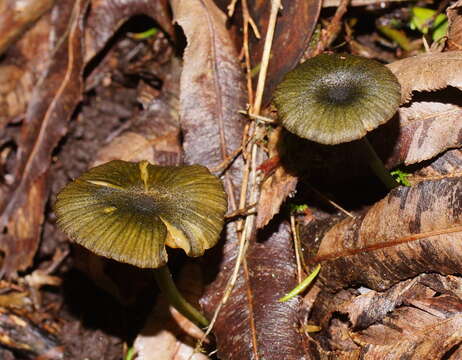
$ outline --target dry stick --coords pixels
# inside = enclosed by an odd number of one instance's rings
[[[307,184],[309,186],[312,191],[324,201],[331,205],[351,218],[355,218],[355,216],[351,213],[349,212],[338,204],[322,193],[310,184],[308,183],[304,183]]]
[[[341,29],[342,25],[342,19],[347,10],[350,0],[341,0],[334,15],[326,30],[323,30],[322,33],[321,38],[313,54],[309,54],[312,56],[315,56],[323,52],[336,38]]]
[[[264,87],[274,33],[277,15],[281,5],[281,0],[272,0],[270,17],[266,36],[257,86],[256,97],[251,113],[255,115],[259,115],[261,108]],[[221,309],[227,301],[237,280],[240,267],[244,257],[248,242],[248,238],[251,234],[254,225],[255,215],[250,215],[245,219],[244,228],[240,237],[238,254],[233,272],[229,280],[220,304],[216,308],[209,326],[204,336],[204,339],[210,333],[215,323]],[[250,179],[250,186],[252,190],[249,197],[249,203],[257,202],[258,194],[257,190],[258,186],[256,173],[258,149],[256,142],[254,140],[251,150]],[[256,133],[257,128],[254,124],[254,133]]]
[[[300,240],[298,236],[298,232],[296,228],[295,218],[293,214],[291,214],[290,217],[290,223],[293,239],[296,258],[297,272],[298,283],[301,283],[303,279],[301,257],[301,247]]]
[[[233,15],[235,10],[236,3],[237,5],[237,0],[231,0],[228,6],[227,5],[228,14],[227,14],[230,19]]]

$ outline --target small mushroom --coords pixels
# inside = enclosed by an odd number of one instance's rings
[[[277,108],[282,124],[286,129],[300,137],[323,144],[333,145],[361,139],[371,167],[388,188],[393,188],[398,185],[386,169],[365,136],[368,132],[385,123],[396,113],[400,102],[400,85],[393,73],[385,66],[373,60],[345,54],[323,54],[309,59],[287,74],[285,78],[277,87],[274,94],[274,102]]]
[[[185,301],[176,288],[166,265],[168,259],[165,246],[183,249],[187,255],[195,257],[203,255],[204,251],[214,246],[218,241],[224,222],[224,215],[227,208],[227,199],[221,182],[204,167],[199,165],[175,167],[171,166],[156,166],[144,161],[137,163],[115,160],[93,168],[65,186],[58,195],[54,206],[58,225],[72,240],[99,255],[142,268],[154,268],[158,285],[166,294],[173,306],[190,319],[206,326],[208,322],[203,315]]]

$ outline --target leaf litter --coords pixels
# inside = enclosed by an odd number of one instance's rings
[[[311,1],[283,1],[274,18],[275,1],[262,4],[246,0],[236,1],[232,17],[226,18],[227,1],[115,1],[56,2],[49,12],[45,1],[42,18],[28,18],[12,27],[0,65],[0,201],[3,290],[10,300],[2,304],[2,325],[21,317],[38,340],[16,339],[18,346],[0,340],[1,358],[95,358],[120,359],[134,343],[138,359],[149,359],[140,342],[172,359],[201,358],[239,359],[366,358],[457,358],[460,354],[460,218],[462,159],[460,149],[460,16],[459,1],[419,4],[448,17],[448,37],[433,45],[431,34],[417,34],[407,22],[412,3],[386,0],[381,10],[368,0],[329,2]],[[200,263],[205,275],[206,291],[201,280],[190,284],[208,317],[217,316],[212,332],[202,346],[210,355],[198,352],[197,341],[203,335],[179,316],[171,316],[159,298],[151,316],[147,317],[157,296],[150,288],[147,273],[103,260],[74,247],[68,256],[69,241],[56,230],[49,204],[61,186],[90,167],[113,159],[144,160],[166,165],[200,163],[214,169],[223,179],[230,198],[230,212],[244,216],[228,223],[222,237],[223,248],[211,251]],[[259,115],[278,119],[270,103],[273,87],[303,58],[321,50],[365,54],[392,62],[388,65],[401,82],[403,103],[393,120],[370,135],[370,139],[389,168],[400,168],[412,185],[400,187],[387,194],[377,188],[353,143],[327,149],[292,137],[276,125],[258,120]],[[311,215],[298,214],[298,226],[307,274],[319,263],[322,270],[303,300],[299,295],[285,303],[276,301],[296,286],[299,273],[287,208],[292,204],[306,204]],[[23,281],[47,268],[45,287]],[[74,301],[84,294],[98,294],[102,301]],[[177,268],[192,266],[180,255],[174,255]],[[385,33],[376,28],[375,19],[397,31]],[[338,202],[353,218],[335,212],[331,204]],[[238,275],[233,288],[228,287],[233,274]],[[132,36],[150,31],[147,38]],[[108,311],[119,315],[108,320]]]

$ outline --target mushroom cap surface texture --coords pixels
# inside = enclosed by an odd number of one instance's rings
[[[165,245],[175,248],[181,248],[190,256],[197,257],[216,244],[223,226],[225,213],[227,209],[227,198],[220,180],[210,173],[208,169],[200,165],[186,166],[154,166],[145,161],[137,163],[115,160],[93,168],[65,186],[58,195],[54,206],[58,225],[72,240],[99,255],[142,268],[155,268],[165,265],[168,259]]]
[[[332,145],[356,140],[365,136],[367,132],[372,130],[388,121],[396,112],[400,103],[400,85],[393,73],[385,66],[373,60],[345,54],[321,54],[306,61],[287,74],[284,79],[277,87],[274,94],[274,102],[278,111],[278,115],[286,129],[300,137],[324,144]]]

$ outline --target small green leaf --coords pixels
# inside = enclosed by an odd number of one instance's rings
[[[198,165],[177,167],[152,165],[145,161],[134,163],[116,160],[91,169],[64,187],[58,195],[55,207],[58,226],[74,241],[99,255],[144,268],[156,268],[166,264],[167,256],[165,245],[175,248],[181,248],[190,256],[201,256],[205,250],[215,245],[218,240],[223,224],[225,212],[227,208],[227,199],[221,181],[210,173],[207,168]]]
[[[159,29],[158,29],[154,27],[140,33],[132,33],[131,32],[130,37],[137,40],[144,40],[149,38],[153,36],[159,32]]]
[[[294,214],[298,214],[303,213],[310,208],[308,206],[307,204],[291,204],[293,203],[289,204],[289,208],[291,213]]]
[[[390,173],[395,179],[399,184],[406,186],[411,186],[411,184],[407,178],[411,175],[410,174],[398,169],[391,172]]]
[[[285,302],[296,296],[305,290],[312,282],[318,274],[321,268],[321,264],[318,264],[314,270],[299,284],[292,290],[284,296],[277,301],[281,302]]]
[[[447,16],[443,14],[438,14],[432,24],[430,28],[428,26],[431,22],[431,20],[436,13],[436,10],[420,7],[415,7],[411,9],[412,16],[410,26],[411,29],[420,31],[423,34],[427,34],[431,29],[432,33],[432,38],[435,42],[446,35],[448,26]]]

